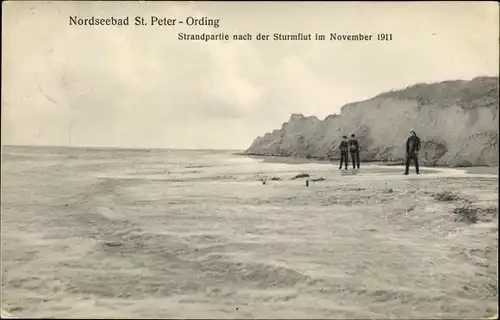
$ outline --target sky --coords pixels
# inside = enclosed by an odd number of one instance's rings
[[[347,103],[367,99],[382,92],[406,87],[416,83],[472,78],[485,75],[498,76],[499,55],[498,6],[496,2],[272,2],[38,2],[2,1],[2,145],[51,145],[140,148],[223,149],[246,149],[256,137],[280,127],[294,112],[323,119]],[[181,24],[173,26],[137,26],[133,24],[135,16],[143,16],[148,23],[151,16],[175,18],[184,21],[187,17],[220,19],[219,28]],[[182,41],[177,39],[178,32],[201,33],[253,34],[252,41]],[[321,33],[327,35],[327,41],[264,41],[254,39],[257,33]],[[130,17],[130,26],[69,26],[69,16],[115,18]],[[350,34],[392,33],[393,41],[329,41],[329,33]]]

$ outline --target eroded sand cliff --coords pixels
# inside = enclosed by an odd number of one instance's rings
[[[478,165],[498,165],[498,137],[499,77],[479,77],[469,81],[448,81],[439,83],[414,85],[402,90],[383,93],[368,100],[348,104],[342,107],[340,115],[331,115],[322,120],[315,117],[306,117],[300,114],[293,114],[288,122],[284,123],[281,128],[256,139],[245,153],[259,155],[290,156],[325,159],[332,148],[331,157],[338,158],[338,148],[342,135],[356,134],[361,144],[361,159],[367,161],[399,161],[403,159],[405,150],[404,145],[410,128],[414,128],[422,141],[422,147],[420,153],[421,162],[425,165],[469,166]]]

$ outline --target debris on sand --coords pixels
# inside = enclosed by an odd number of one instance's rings
[[[321,177],[320,178],[308,179],[306,181],[306,187],[309,187],[310,182],[313,182],[324,181],[325,179]]]
[[[348,191],[363,191],[368,189],[366,188],[354,187],[356,188],[346,188],[343,190]]]
[[[385,193],[392,193],[395,191],[391,188],[388,188],[387,183],[386,181],[385,185],[385,189],[382,191]]]
[[[406,213],[408,213],[414,211],[416,207],[416,205],[413,205],[411,206],[406,209]]]
[[[453,212],[457,215],[455,218],[456,221],[471,223],[476,223],[478,219],[477,217],[477,213],[478,209],[471,206],[463,206],[461,207],[455,208]]]
[[[491,221],[493,217],[498,217],[498,208],[492,207],[486,208],[467,204],[456,208],[452,211],[456,214],[455,221],[458,221],[472,224],[481,221]]]
[[[279,181],[283,180],[283,178],[274,176],[270,178],[268,177],[259,177],[259,181],[263,181],[261,182],[268,181]]]
[[[449,191],[446,191],[442,192],[432,193],[433,198],[437,201],[455,201],[462,200],[462,196],[461,198],[457,193]]]
[[[307,178],[311,176],[310,175],[306,173],[302,174],[299,174],[293,177],[292,180],[303,178]]]
[[[264,178],[260,178],[259,181],[261,181],[264,186],[267,182],[268,181],[279,181],[284,180],[280,177],[272,177],[270,178],[266,177],[262,177]]]
[[[103,244],[109,247],[119,247],[123,245],[122,243],[118,242],[108,241],[110,242],[106,242]]]

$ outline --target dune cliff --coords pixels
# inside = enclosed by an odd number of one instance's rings
[[[322,159],[327,158],[328,153],[333,160],[339,158],[338,146],[343,135],[356,134],[361,146],[360,159],[366,161],[400,161],[404,159],[405,144],[409,129],[414,128],[423,143],[418,157],[423,164],[429,166],[461,166],[498,165],[498,141],[499,77],[478,77],[468,81],[459,80],[428,84],[416,84],[405,89],[383,93],[365,101],[350,103],[342,107],[339,115],[331,115],[322,120],[315,117],[306,117],[301,114],[293,114],[288,122],[284,123],[281,128],[256,139],[244,154],[259,155],[287,156]]]

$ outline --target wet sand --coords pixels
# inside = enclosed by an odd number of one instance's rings
[[[464,170],[423,168],[421,175],[402,176],[400,167],[365,166],[358,172],[343,172],[321,163],[288,164],[263,162],[250,158],[215,152],[137,151],[6,148],[2,173],[2,307],[14,316],[26,317],[243,318],[452,318],[459,319],[488,317],[495,313],[498,302],[498,176]],[[474,223],[463,219],[454,211],[471,205],[482,213]],[[324,180],[305,186],[305,179],[291,179],[302,172]],[[457,199],[439,201],[434,194],[445,191],[457,192]]]

